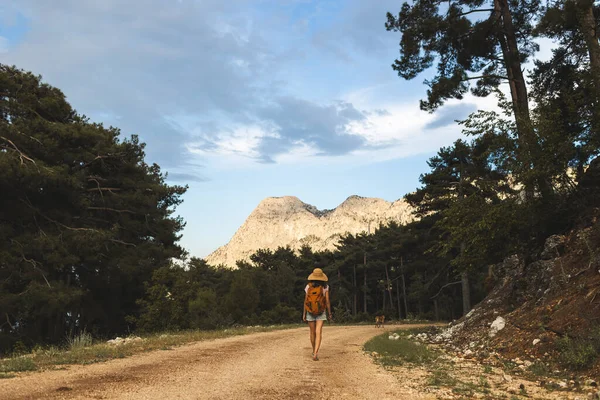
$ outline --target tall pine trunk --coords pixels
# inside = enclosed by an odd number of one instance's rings
[[[358,300],[357,285],[356,266],[356,263],[353,268],[353,284],[354,288],[353,305],[353,316],[357,316],[357,304]]]
[[[403,300],[405,308],[405,317],[408,319],[409,312],[407,303],[406,286],[405,277],[403,269],[403,259],[401,256],[401,270],[402,282],[403,296]]]
[[[396,278],[396,287],[397,299],[398,315],[398,319],[400,320],[402,319],[401,314],[401,309],[400,300],[401,294],[400,294],[398,278]]]
[[[388,292],[390,304],[390,308],[394,309],[393,308],[393,302],[392,293],[391,282],[389,276],[388,269],[387,265],[385,265],[386,279],[386,291]]]
[[[467,272],[465,271],[466,272],[462,272],[461,277],[462,288],[463,310],[463,315],[466,315],[471,309],[470,289],[469,282],[469,277]]]
[[[530,114],[526,82],[522,71],[521,56],[508,0],[494,0],[494,18],[501,20],[501,32],[499,32],[499,40],[509,83],[514,115],[517,128],[519,149],[517,157],[525,172],[523,180],[527,197],[531,199],[535,191],[536,183],[543,196],[548,190],[548,186],[539,173],[533,174],[529,173],[539,156],[539,143],[535,133]]]
[[[364,255],[364,275],[363,296],[363,312],[367,314],[367,268],[366,259],[367,255],[365,250]]]
[[[577,18],[580,30],[584,38],[588,50],[590,61],[590,68],[593,81],[595,95],[593,120],[592,125],[594,141],[596,145],[600,145],[600,44],[598,40],[599,32],[599,28],[596,24],[593,7],[594,2],[590,0],[578,0],[577,3],[578,8],[577,13]]]
[[[590,0],[578,0],[577,4],[578,6],[578,21],[581,32],[585,40],[590,59],[590,66],[595,87],[596,95],[600,94],[600,44],[598,40],[599,33],[594,15],[593,4],[594,2]]]

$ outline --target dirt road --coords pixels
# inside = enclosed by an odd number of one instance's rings
[[[394,376],[372,363],[371,359],[362,353],[362,346],[368,339],[383,331],[372,326],[325,326],[320,361],[312,361],[307,328],[253,334],[201,342],[168,350],[136,355],[132,357],[88,366],[71,366],[67,369],[33,373],[10,379],[0,380],[0,399],[244,399],[295,399],[302,398],[331,399],[424,399],[402,385]]]

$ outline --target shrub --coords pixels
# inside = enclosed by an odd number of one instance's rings
[[[351,311],[342,305],[341,302],[338,302],[338,305],[333,308],[334,318],[335,322],[341,323],[345,323],[352,322],[353,318],[352,317]]]
[[[570,369],[577,370],[584,369],[591,366],[593,362],[597,359],[600,353],[600,326],[593,329],[588,337],[576,338],[572,338],[566,335],[557,341],[557,346],[560,353],[559,360],[561,364]]]
[[[302,311],[297,308],[286,306],[278,303],[275,307],[269,310],[262,311],[259,320],[261,324],[276,324],[289,323],[300,322],[302,315]]]
[[[67,338],[68,347],[72,350],[75,350],[87,347],[92,345],[93,341],[92,335],[84,330],[77,335]]]
[[[363,312],[358,312],[353,318],[353,322],[367,322],[374,321],[374,316],[373,318],[370,314]]]
[[[0,373],[17,372],[28,371],[32,371],[37,369],[35,362],[30,358],[21,356],[4,360],[0,362]]]

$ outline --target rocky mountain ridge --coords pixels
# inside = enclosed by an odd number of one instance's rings
[[[304,245],[310,246],[314,251],[333,250],[339,239],[345,233],[357,234],[361,232],[372,231],[381,224],[387,224],[394,221],[400,224],[406,224],[414,220],[413,209],[403,198],[393,202],[377,198],[371,198],[352,195],[335,208],[330,210],[320,210],[314,206],[303,202],[295,196],[269,197],[261,201],[227,244],[219,248],[205,258],[210,265],[220,265],[235,269],[237,260],[248,260],[251,255],[259,249],[275,249],[280,246],[289,246],[296,251]]]

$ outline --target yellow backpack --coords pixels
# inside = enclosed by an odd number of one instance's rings
[[[326,307],[326,299],[324,294],[324,290],[323,286],[319,285],[314,285],[309,282],[309,286],[308,290],[305,304],[305,308],[307,312],[314,316],[321,315],[325,311]]]

